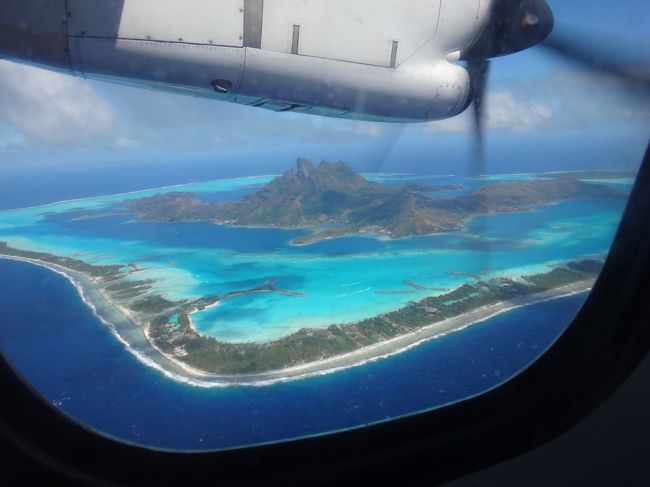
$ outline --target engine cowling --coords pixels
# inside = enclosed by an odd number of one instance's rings
[[[451,117],[465,109],[472,97],[468,72],[455,62],[476,37],[487,19],[490,2],[483,0],[375,0],[372,9],[359,10],[366,3],[335,0],[324,2],[298,2],[286,0],[188,0],[180,3],[174,0],[0,0],[1,21],[0,54],[7,58],[73,72],[80,76],[222,100],[281,111],[291,111],[345,118],[401,122],[436,120]],[[356,25],[362,13],[364,22]]]

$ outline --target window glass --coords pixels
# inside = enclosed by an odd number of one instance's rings
[[[442,121],[410,123],[352,119],[364,105],[337,108],[324,97],[310,108],[305,100],[269,100],[251,91],[236,97],[272,110],[213,100],[222,96],[161,80],[140,90],[141,78],[115,79],[104,71],[94,81],[0,60],[0,349],[45,399],[74,418],[114,437],[151,446],[184,450],[223,449],[354,428],[444,406],[494,388],[530,365],[562,334],[584,302],[605,261],[647,143],[650,108],[647,91],[538,47],[492,61],[485,104],[484,163],[479,165],[471,109]],[[631,68],[648,67],[642,48],[650,39],[648,5],[632,0],[612,6],[607,2],[549,2],[557,20],[554,34]],[[194,49],[194,43],[175,41],[174,59]],[[309,26],[312,18],[286,20],[288,40],[293,25]],[[384,54],[389,64],[395,37],[389,37]],[[312,40],[307,27],[301,27],[301,39]],[[372,65],[363,69],[403,69]]]

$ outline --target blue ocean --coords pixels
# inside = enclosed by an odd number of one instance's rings
[[[41,192],[29,207],[22,192],[16,202],[4,201],[0,213],[0,239],[15,247],[73,257],[97,264],[137,263],[140,277],[154,281],[156,291],[171,299],[183,299],[253,287],[271,277],[278,277],[281,287],[305,292],[305,298],[272,295],[248,296],[196,315],[195,324],[201,332],[223,340],[248,341],[275,339],[304,327],[349,322],[399,308],[420,295],[385,295],[374,292],[379,289],[401,289],[408,277],[432,289],[452,289],[472,279],[463,274],[487,269],[489,276],[516,276],[544,271],[559,262],[588,256],[605,257],[625,206],[625,198],[563,202],[519,213],[490,215],[470,220],[462,232],[391,241],[370,236],[333,239],[306,246],[293,246],[289,242],[305,231],[231,228],[199,223],[156,223],[135,221],[132,215],[116,211],[125,200],[168,191],[193,191],[212,201],[236,200],[268,183],[272,175],[215,180],[147,190],[145,183],[128,188],[134,192],[113,196],[123,184],[92,195],[71,188],[64,203]],[[202,388],[175,381],[137,360],[83,302],[74,286],[65,277],[28,263],[0,259],[0,306],[4,319],[0,331],[0,348],[47,401],[75,418],[111,436],[156,447],[188,450],[231,448],[357,427],[434,408],[484,392],[516,374],[542,354],[566,328],[586,297],[585,293],[519,308],[385,359],[325,375],[263,386]],[[463,188],[446,191],[431,197],[447,197],[468,192],[490,181],[535,179],[540,174],[501,175],[478,179],[431,175],[367,174],[368,178],[387,184],[422,182],[429,184],[463,184]],[[632,180],[601,181],[627,193]]]

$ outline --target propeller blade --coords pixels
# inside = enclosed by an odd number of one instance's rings
[[[487,95],[487,84],[489,76],[490,66],[490,61],[485,58],[470,65],[474,84],[473,111],[474,147],[474,151],[471,170],[473,176],[485,175],[486,170],[485,152],[484,143],[485,113],[485,103]]]
[[[582,65],[597,73],[613,76],[633,90],[643,91],[646,95],[650,94],[650,66],[647,62],[637,63],[622,63],[607,56],[597,49],[585,42],[572,41],[555,34],[538,46],[555,54]]]

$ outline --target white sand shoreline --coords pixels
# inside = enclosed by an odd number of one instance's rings
[[[190,366],[163,351],[155,345],[149,335],[147,324],[139,322],[136,316],[128,310],[117,304],[87,276],[55,264],[29,258],[0,254],[0,258],[26,262],[44,267],[64,276],[75,286],[82,300],[130,352],[144,364],[155,369],[174,380],[199,387],[263,386],[332,373],[353,367],[357,367],[405,352],[423,343],[470,327],[511,310],[589,291],[593,284],[593,280],[582,281],[548,291],[482,307],[463,314],[422,327],[410,333],[341,355],[279,370],[251,374],[221,375],[201,371]],[[135,328],[141,330],[144,343],[137,344],[120,332],[120,328],[106,318],[88,296],[85,286],[92,286],[105,302],[116,311]]]

